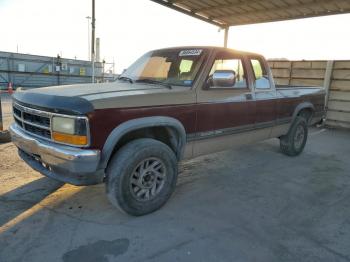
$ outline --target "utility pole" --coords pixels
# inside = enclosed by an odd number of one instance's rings
[[[104,59],[103,58],[102,65],[102,82],[104,82],[104,78],[105,74],[104,76],[105,68],[105,63],[106,63]]]
[[[57,85],[60,85],[60,73],[62,64],[61,60],[61,57],[58,53],[57,58],[56,64],[57,80]]]
[[[113,72],[113,76],[114,78],[115,70],[115,59],[113,56],[113,69],[112,74]]]
[[[91,51],[90,42],[91,44],[90,35],[90,30],[91,18],[92,17],[88,16],[86,18],[88,21],[88,61],[91,61]]]
[[[92,83],[96,82],[95,81],[95,0],[92,0],[92,31],[91,46],[91,50],[92,68]]]

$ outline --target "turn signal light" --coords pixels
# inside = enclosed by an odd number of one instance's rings
[[[53,132],[52,137],[54,141],[62,143],[76,145],[81,146],[85,146],[89,143],[88,142],[87,136],[83,136],[66,134],[55,132]]]

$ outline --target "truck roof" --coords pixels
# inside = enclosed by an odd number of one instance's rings
[[[192,49],[204,49],[212,51],[219,50],[223,51],[225,50],[229,50],[241,55],[254,56],[262,56],[261,54],[244,51],[228,48],[221,47],[215,46],[179,46],[175,47],[170,47],[158,49],[153,50],[151,51],[168,50],[173,50]]]

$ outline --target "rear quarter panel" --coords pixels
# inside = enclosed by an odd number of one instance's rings
[[[314,116],[324,114],[325,96],[325,92],[323,88],[311,87],[291,87],[287,88],[277,88],[277,94],[278,102],[277,109],[278,121],[282,122],[285,121],[291,121],[296,109],[300,104],[305,103],[311,103],[314,108]]]

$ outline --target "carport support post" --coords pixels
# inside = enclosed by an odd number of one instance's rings
[[[224,30],[225,30],[224,33],[224,47],[227,48],[228,44],[229,29],[229,27],[225,27]]]
[[[328,102],[329,98],[330,88],[332,80],[332,76],[334,64],[334,61],[330,60],[331,61],[327,61],[326,71],[325,73],[324,84],[324,88],[326,93],[325,100],[325,109],[327,112],[328,106]]]

